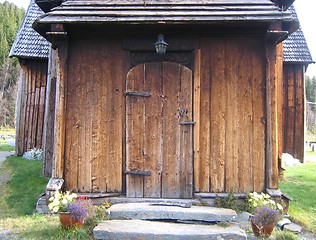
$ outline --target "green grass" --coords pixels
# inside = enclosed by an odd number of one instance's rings
[[[92,231],[98,220],[99,219],[95,219],[89,223],[84,225],[82,229],[71,229],[73,230],[64,229],[60,227],[58,215],[43,215],[34,213],[37,199],[41,192],[43,192],[49,179],[41,176],[42,161],[26,161],[20,157],[10,156],[4,163],[4,167],[0,169],[0,174],[5,175],[11,174],[11,178],[6,184],[0,183],[0,231],[5,230],[12,230],[18,234],[18,239],[55,240],[72,239],[80,240],[81,239],[93,239],[92,235]],[[99,208],[103,211],[99,214],[104,214],[105,209]]]
[[[280,182],[280,189],[286,194],[294,198],[290,205],[289,213],[293,220],[304,225],[306,229],[316,233],[316,163],[307,163],[299,166],[289,167],[286,168],[285,176],[285,180]]]
[[[8,146],[7,141],[2,139],[1,137],[0,142],[0,151],[14,151],[15,149],[15,147]],[[15,136],[15,129],[11,128],[0,128],[0,135],[3,136],[1,135],[6,135]]]
[[[7,184],[6,189],[6,196],[5,201],[7,208],[6,214],[8,214],[11,216],[18,216],[32,214],[34,211],[34,207],[38,196],[43,192],[48,181],[48,178],[41,177],[42,161],[27,161],[21,158],[22,157],[9,156],[5,163],[5,167],[10,171],[12,177]],[[15,206],[21,206],[23,203],[23,209]]]
[[[14,151],[15,149],[15,147],[9,146],[8,145],[5,141],[1,141],[0,151]]]

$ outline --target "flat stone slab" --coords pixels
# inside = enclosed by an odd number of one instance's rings
[[[153,205],[150,203],[125,203],[121,204],[116,204],[110,207],[107,211],[108,215],[110,219],[129,219],[152,220],[171,220],[192,221],[215,222],[228,222],[235,221],[237,217],[236,212],[230,209],[200,206],[192,206],[189,208],[184,208],[177,206],[171,206]]]
[[[286,230],[296,233],[301,233],[303,229],[302,226],[299,225],[294,223],[292,223],[284,225],[284,228],[282,229]]]
[[[241,240],[248,239],[244,231],[232,223],[227,226],[223,227],[216,225],[181,224],[177,223],[172,223],[136,220],[108,220],[110,221],[103,222],[96,226],[93,231],[95,239],[102,240],[152,240],[152,239],[159,240],[209,240]]]

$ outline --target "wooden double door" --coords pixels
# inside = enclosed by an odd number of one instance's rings
[[[193,111],[192,107],[193,101],[193,82],[192,71],[188,68],[182,65],[171,62],[155,62],[137,65],[127,73],[126,84],[126,164],[124,172],[126,175],[126,197],[167,198],[191,198],[193,191]]]

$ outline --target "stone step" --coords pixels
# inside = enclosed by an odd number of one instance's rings
[[[236,212],[230,209],[229,209],[201,206],[182,207],[176,206],[170,206],[158,205],[150,203],[124,203],[120,204],[116,204],[110,207],[107,211],[107,213],[110,219],[118,219],[122,220],[127,219],[154,220],[172,220],[191,221],[214,222],[231,222],[236,220],[237,216]]]
[[[100,240],[114,239],[117,240],[153,240],[151,239],[160,240],[207,240],[229,240],[233,239],[236,240],[247,239],[246,233],[237,226],[232,223],[228,223],[223,226],[207,224],[186,224],[162,222],[138,220],[110,220],[99,224],[93,229],[94,238]]]

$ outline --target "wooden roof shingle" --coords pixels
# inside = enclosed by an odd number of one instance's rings
[[[50,43],[44,38],[35,31],[32,27],[33,21],[43,14],[43,12],[37,5],[34,0],[31,0],[23,21],[12,46],[9,54],[10,58],[14,56],[20,58],[48,58],[49,53]]]
[[[298,30],[293,33],[284,41],[283,42],[284,56],[284,60],[282,60],[286,63],[298,63],[307,64],[314,63],[314,62],[311,55],[305,38],[303,32],[301,28],[298,29]],[[299,20],[298,19],[294,6],[292,6],[288,9],[291,11],[292,15],[295,20]]]

